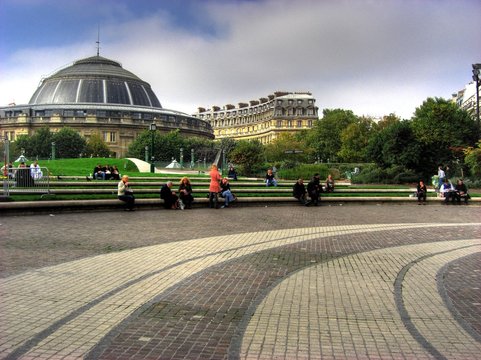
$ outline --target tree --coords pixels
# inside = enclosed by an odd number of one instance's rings
[[[366,160],[366,147],[369,141],[370,135],[375,124],[373,119],[363,117],[348,125],[345,129],[341,131],[341,147],[338,154],[342,161],[347,162],[362,162]]]
[[[481,139],[477,144],[477,148],[469,147],[465,150],[465,164],[469,167],[470,173],[473,177],[480,178],[481,178]]]
[[[425,169],[423,158],[424,149],[421,143],[417,141],[413,133],[410,122],[406,121],[392,123],[385,128],[370,138],[367,148],[367,156],[382,168],[387,168],[398,165],[406,169],[422,173]]]
[[[265,154],[267,159],[272,162],[280,162],[285,160],[294,159],[297,161],[304,162],[307,160],[307,149],[306,142],[295,134],[291,133],[281,133],[272,143],[265,145]],[[294,154],[291,155],[285,152],[294,150],[302,151],[302,153]]]
[[[425,166],[434,171],[439,164],[451,164],[455,159],[449,147],[461,147],[475,146],[477,130],[476,124],[466,111],[462,110],[454,102],[440,98],[427,98],[420,107],[416,108],[412,122],[412,127],[414,135],[418,141],[426,145],[426,152],[423,154]]]
[[[112,154],[108,146],[99,133],[95,133],[91,135],[87,141],[86,148],[86,156],[99,157],[108,157]]]
[[[52,141],[55,142],[56,157],[61,158],[77,158],[85,153],[86,146],[86,142],[85,138],[81,136],[78,132],[71,128],[67,127],[63,127],[63,128],[52,136]]]
[[[27,158],[32,157],[44,158],[48,158],[51,156],[51,152],[53,137],[52,133],[48,127],[42,127],[34,133],[31,137],[27,138],[19,139],[21,143],[21,148],[25,148],[25,155]]]
[[[230,160],[237,165],[240,172],[246,175],[253,175],[260,165],[262,164],[263,160],[264,151],[263,146],[258,140],[249,141],[245,140],[240,140],[230,154]]]
[[[349,125],[357,120],[357,118],[352,111],[339,109],[332,110],[328,109],[323,109],[323,118],[316,122],[311,132],[310,132],[307,140],[310,147],[314,148],[322,160],[326,160],[333,161],[337,155],[341,148],[342,143],[341,138],[341,132]]]

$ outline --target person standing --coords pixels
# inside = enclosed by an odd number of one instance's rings
[[[126,203],[126,207],[125,210],[132,211],[134,211],[135,198],[132,191],[129,186],[129,179],[128,175],[123,175],[118,185],[118,199]]]
[[[446,176],[444,170],[443,170],[441,165],[439,165],[438,170],[438,189],[442,189],[440,188],[443,186],[444,182]]]
[[[218,194],[221,190],[220,184],[221,178],[217,165],[213,164],[212,164],[210,172],[210,177],[211,179],[209,189],[209,208],[217,208],[218,200]]]

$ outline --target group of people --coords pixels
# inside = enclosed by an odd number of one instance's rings
[[[28,167],[25,162],[21,162],[17,168],[14,167],[12,161],[4,165],[1,169],[2,174],[7,177],[15,180],[16,186],[21,187],[27,187],[34,186],[34,182],[43,178],[43,172],[37,160],[35,160]]]
[[[334,180],[330,173],[327,178],[324,187],[320,182],[320,175],[316,173],[305,187],[303,178],[299,178],[293,187],[293,196],[298,199],[301,204],[307,206],[311,205],[318,206],[320,202],[322,192],[334,192]]]
[[[165,209],[182,210],[187,209],[191,209],[194,201],[192,185],[188,177],[183,177],[180,181],[177,191],[174,189],[174,185],[172,181],[168,181],[160,188],[160,197],[163,201],[163,205]],[[219,196],[223,199],[224,203],[220,208],[228,208],[236,199],[235,194],[231,191],[228,177],[222,178],[215,163],[211,168],[210,174],[211,180],[209,186],[209,208],[219,208]],[[135,198],[132,190],[129,185],[129,176],[123,175],[118,185],[118,199],[125,202],[126,206],[125,210],[134,211]]]
[[[443,178],[443,181],[436,190],[444,197],[444,204],[447,204],[456,202],[460,204],[462,199],[466,205],[470,198],[467,187],[462,179],[458,179],[455,187],[447,178]],[[427,196],[427,188],[423,180],[420,180],[418,184],[417,183],[416,195],[418,199],[418,204],[421,205],[421,204],[425,205]]]
[[[102,166],[101,164],[97,164],[99,165],[95,166],[92,175],[93,179],[98,180],[120,180],[120,174],[117,166],[116,165],[110,166],[112,165],[108,165]]]

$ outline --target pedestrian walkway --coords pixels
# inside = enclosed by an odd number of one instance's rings
[[[402,221],[364,224],[355,216],[344,224],[294,227],[262,224],[256,231],[256,224],[246,231],[218,229],[219,235],[202,236],[204,230],[198,231],[198,235],[59,263],[53,266],[37,268],[0,279],[1,298],[0,329],[0,357],[6,359],[274,359],[342,359],[363,358],[474,359],[481,351],[481,306],[479,285],[481,281],[481,223],[468,220],[463,207],[454,215],[469,221],[448,223]],[[253,211],[259,222],[270,222],[261,209],[234,209],[230,216],[238,214],[240,223],[246,222],[241,211]],[[13,217],[1,220],[0,234],[13,241],[13,232],[7,232],[19,219]],[[386,207],[364,206],[359,208],[385,218]],[[207,216],[226,212],[205,209],[196,211],[200,223]],[[71,216],[48,219],[60,226],[70,226]],[[146,226],[139,214],[129,218],[135,226]],[[315,209],[295,208],[289,211],[316,211],[319,215],[328,208]],[[153,219],[158,211],[144,214],[145,219]],[[277,209],[272,209],[278,217],[290,217]],[[167,218],[178,212],[162,213]],[[46,220],[29,217],[32,222]],[[145,232],[145,238],[156,235]],[[351,208],[343,213],[357,212]],[[109,214],[89,214],[96,217]]]

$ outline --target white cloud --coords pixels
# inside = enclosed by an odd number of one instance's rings
[[[271,0],[238,2],[205,2],[196,4],[203,20],[213,30],[207,33],[190,31],[188,26],[176,27],[165,11],[154,12],[148,16],[110,24],[102,30],[102,55],[121,62],[125,68],[150,83],[164,107],[191,113],[199,106],[225,105],[259,98],[278,90],[297,91],[312,91],[320,108],[340,108],[351,109],[358,115],[383,115],[393,112],[406,118],[429,96],[448,97],[470,80],[470,63],[479,62],[481,44],[472,40],[480,38],[481,29],[476,26],[481,4],[475,1],[310,1]],[[27,102],[42,75],[50,73],[58,67],[79,58],[94,55],[94,46],[85,43],[72,45],[67,48],[29,49],[17,54],[7,63],[0,81],[0,104],[8,104],[12,100]],[[124,8],[123,19],[128,17]]]

